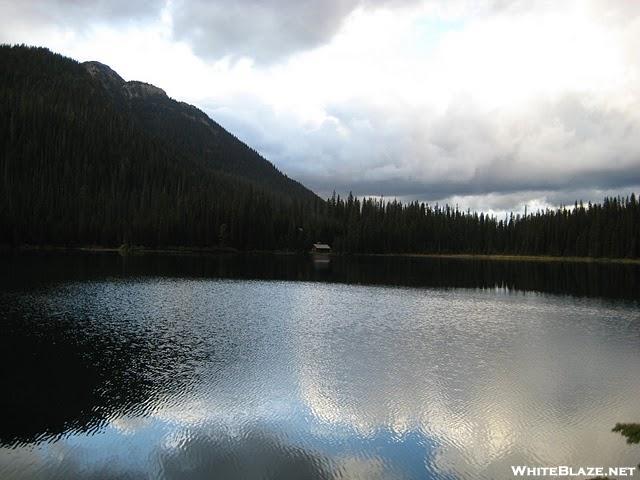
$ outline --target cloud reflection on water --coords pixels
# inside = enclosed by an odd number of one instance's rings
[[[101,335],[105,342],[146,341],[129,360],[123,373],[149,382],[144,407],[116,403],[105,420],[93,430],[71,429],[60,436],[2,446],[0,450],[0,471],[8,478],[51,478],[77,475],[89,478],[156,476],[197,478],[216,471],[221,477],[258,478],[261,471],[275,478],[433,478],[507,478],[510,464],[571,464],[636,465],[638,451],[609,431],[617,421],[632,419],[638,413],[635,401],[640,392],[630,375],[639,366],[637,310],[625,304],[554,296],[488,291],[422,289],[354,286],[322,283],[167,279],[159,278],[136,282],[113,280],[73,284],[38,292],[41,312],[66,311],[81,336]],[[108,358],[90,358],[101,366]]]

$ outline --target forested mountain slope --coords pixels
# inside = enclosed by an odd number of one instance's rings
[[[337,253],[447,253],[536,255],[640,258],[640,203],[636,196],[605,198],[601,204],[575,203],[573,207],[541,211],[523,216],[510,214],[505,219],[442,205],[333,196],[325,202],[303,186],[285,176],[263,158],[193,106],[170,99],[160,88],[140,82],[125,82],[115,71],[97,62],[80,63],[42,48],[0,46],[0,244],[119,246],[123,243],[151,247],[175,246],[230,247],[245,250],[308,250],[314,241],[328,242]]]
[[[110,68],[96,62],[80,63],[42,48],[0,46],[0,243],[19,244],[99,244],[190,245],[207,246],[225,243],[241,248],[279,248],[291,243],[303,219],[312,215],[322,202],[314,193],[282,174],[274,166],[194,107],[171,99],[159,88],[139,82],[126,82]]]
[[[139,123],[142,128],[155,139],[166,142],[174,148],[209,167],[255,181],[276,191],[295,197],[311,199],[315,195],[299,183],[288,178],[251,148],[224,129],[200,110],[192,105],[169,98],[162,89],[146,83],[135,81],[126,82],[109,67],[98,62],[86,62],[82,64],[92,77],[100,82],[115,102],[130,113]]]

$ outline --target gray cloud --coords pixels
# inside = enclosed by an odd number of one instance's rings
[[[59,27],[79,32],[94,24],[111,24],[121,22],[143,22],[159,19],[162,9],[168,6],[172,21],[174,38],[189,44],[197,55],[208,60],[215,60],[228,56],[234,58],[249,57],[260,63],[268,63],[283,59],[294,53],[314,48],[328,42],[339,29],[348,15],[358,8],[396,7],[416,3],[417,0],[259,0],[210,1],[204,0],[139,0],[135,1],[113,0],[89,0],[85,1],[67,0],[0,0],[0,15],[6,20],[5,28],[18,29]]]
[[[270,63],[284,59],[292,54],[315,48],[328,42],[339,30],[348,16],[357,8],[372,9],[385,7],[396,8],[419,4],[431,5],[441,15],[462,17],[478,15],[509,14],[518,15],[533,11],[552,11],[556,6],[554,2],[525,2],[521,0],[488,0],[481,2],[466,0],[355,0],[222,0],[213,2],[206,0],[85,0],[0,0],[0,21],[5,31],[0,36],[1,41],[14,41],[15,35],[8,34],[18,30],[59,27],[80,33],[93,24],[106,24],[157,21],[166,6],[171,16],[173,37],[190,45],[199,57],[209,60],[216,60],[227,56],[233,58],[249,57],[259,63]],[[616,0],[589,0],[586,5],[606,22],[616,24],[629,22],[640,13],[640,4],[636,2],[620,2]]]
[[[210,2],[203,0],[189,1],[183,0],[176,3],[173,10],[174,32],[176,38],[188,41],[196,53],[207,58],[218,58],[229,55],[235,57],[247,57],[268,61],[285,56],[290,53],[314,47],[322,43],[332,36],[340,26],[343,18],[353,10],[359,2],[355,0],[318,2],[290,0],[245,0],[237,2]]]
[[[506,116],[491,116],[474,108],[473,104],[461,99],[441,114],[403,107],[376,108],[365,102],[352,102],[329,108],[329,118],[318,129],[306,130],[298,126],[294,119],[277,114],[254,98],[232,99],[233,108],[208,108],[211,115],[258,149],[286,172],[323,196],[335,189],[337,192],[433,201],[468,196],[492,196],[496,207],[505,208],[507,202],[514,201],[510,209],[522,204],[524,198],[543,197],[554,204],[571,203],[576,199],[601,200],[603,193],[637,191],[640,180],[640,157],[636,142],[640,135],[640,117],[606,107],[594,107],[590,98],[565,95],[555,100],[536,103],[523,113]]]
[[[205,0],[176,0],[172,5],[174,34],[177,39],[187,41],[198,55],[212,60],[227,56],[251,58],[261,63],[267,63],[284,58],[294,53],[314,48],[328,42],[339,29],[349,14],[359,7],[372,8],[416,3],[416,0],[246,0],[223,2],[212,2]]]
[[[597,200],[605,193],[636,191],[640,182],[640,110],[628,108],[639,100],[636,88],[612,92],[616,99],[565,93],[553,98],[536,98],[518,112],[489,112],[478,109],[470,99],[460,96],[443,112],[405,104],[393,104],[390,99],[355,98],[339,104],[325,105],[327,117],[321,125],[307,128],[291,113],[277,111],[250,93],[203,106],[218,121],[262,153],[284,171],[324,196],[334,190],[359,194],[436,201],[466,197],[471,206],[482,196],[489,208],[521,205],[527,198],[544,198],[551,203],[568,203],[574,199]],[[0,0],[0,41],[25,41],[17,32],[38,32],[49,26],[81,31],[94,24],[155,23],[165,6],[172,19],[172,37],[190,44],[196,54],[205,59],[250,57],[260,64],[275,62],[330,41],[354,9],[399,8],[420,2],[416,0],[328,0],[323,2],[286,0],[248,0],[208,2],[204,0],[146,0],[142,1],[104,0]],[[581,5],[603,25],[615,32],[619,51],[628,56],[629,69],[637,71],[639,2],[620,2],[616,0],[588,0]],[[454,16],[478,18],[494,15],[523,15],[553,12],[558,3],[503,0],[441,2],[425,0]]]

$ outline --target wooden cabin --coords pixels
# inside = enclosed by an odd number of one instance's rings
[[[311,250],[312,253],[321,254],[330,254],[331,252],[331,248],[329,245],[320,243],[314,243]]]

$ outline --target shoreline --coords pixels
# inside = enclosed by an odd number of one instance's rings
[[[429,258],[440,259],[465,260],[500,261],[511,262],[571,263],[589,263],[612,264],[623,264],[640,265],[640,259],[632,258],[619,258],[560,256],[530,255],[494,254],[442,254],[398,253],[396,254],[356,254],[360,256],[395,257]]]
[[[170,246],[159,248],[150,248],[142,246],[113,247],[88,245],[82,246],[31,245],[22,245],[15,247],[3,245],[0,248],[0,253],[43,252],[74,252],[97,253],[117,253],[124,256],[131,256],[151,254],[152,255],[204,255],[209,254],[213,255],[228,254],[263,254],[286,255],[296,255],[297,252],[275,250],[273,251],[245,251],[230,247],[188,247]]]
[[[127,247],[83,246],[22,245],[17,247],[0,246],[0,252],[75,252],[98,253],[117,253],[124,256],[147,255],[200,255],[239,254],[303,255],[306,253],[280,250],[264,251],[243,251],[230,247],[179,247],[149,248],[138,246]],[[421,258],[513,262],[569,263],[625,264],[630,265],[640,265],[640,258],[619,258],[560,256],[533,255],[493,254],[445,254],[423,253],[359,253],[355,254],[333,253],[329,256],[338,257],[392,257]]]

